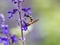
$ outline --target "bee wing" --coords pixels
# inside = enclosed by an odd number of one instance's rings
[[[29,26],[34,23],[38,21],[40,19],[35,19],[37,20],[31,20],[33,21],[28,23],[30,24],[27,26]]]

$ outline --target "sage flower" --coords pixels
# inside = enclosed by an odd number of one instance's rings
[[[17,35],[14,34],[12,35],[9,28],[9,26],[10,25],[6,24],[5,20],[6,22],[4,15],[2,14],[0,14],[0,18],[2,19],[1,23],[2,21],[1,25],[2,30],[3,28],[2,33],[7,37],[4,37],[0,36],[0,42],[3,42],[4,44],[5,45],[13,45],[14,43],[15,41],[15,43],[21,40],[22,40],[22,45],[26,45],[24,43],[26,39],[23,34],[24,32],[22,31],[27,31],[29,26],[35,22],[38,21],[33,19],[31,13],[32,15],[31,8],[29,7],[24,8],[22,5],[23,2],[24,4],[25,0],[11,0],[14,4],[18,4],[16,6],[19,8],[13,8],[12,10],[8,11],[8,17],[9,19],[13,18],[14,14],[15,16],[16,11],[19,17],[18,19],[17,17],[17,21],[19,28],[20,26],[21,33],[21,37],[18,38]],[[31,20],[26,20],[29,18]],[[22,12],[23,12],[23,13],[22,14]],[[16,16],[17,16],[17,15],[16,14]],[[28,21],[28,22],[27,23],[27,21]],[[10,40],[11,40],[11,41],[10,42]]]

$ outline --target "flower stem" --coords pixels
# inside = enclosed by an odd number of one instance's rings
[[[23,35],[22,24],[22,16],[21,18],[22,12],[21,14],[22,9],[21,2],[18,0],[18,11],[20,20],[19,24],[20,23],[21,28],[21,32],[22,42],[23,40],[22,45],[24,45],[24,40],[23,42],[24,38]]]

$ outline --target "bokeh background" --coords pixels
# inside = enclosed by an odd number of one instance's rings
[[[30,31],[31,29],[31,31],[27,33],[28,32],[24,32],[24,34],[27,34],[25,35],[26,39],[26,45],[60,45],[60,0],[25,0],[25,2],[23,6],[26,7],[31,7],[32,9],[33,14],[31,15],[35,18],[33,19],[39,19],[39,21],[32,25],[29,29]],[[19,31],[20,30],[17,26],[17,21],[16,23],[15,18],[19,17],[15,15],[12,19],[9,19],[7,18],[8,16],[7,12],[12,9],[14,8],[14,6],[12,2],[10,1],[12,0],[0,0],[0,13],[3,13],[5,16],[6,20],[6,24],[8,24],[12,34],[17,34],[19,37],[21,35]]]

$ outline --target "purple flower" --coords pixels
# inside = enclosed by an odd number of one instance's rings
[[[12,9],[14,10],[7,12],[10,14],[16,14],[14,13],[18,10],[16,9]]]
[[[2,37],[1,40],[4,41],[8,41],[8,38],[6,38]]]
[[[1,36],[0,38],[0,43],[2,43]]]
[[[5,40],[4,45],[9,45],[9,43],[10,42],[6,41]]]
[[[17,35],[13,35],[12,37],[11,35],[12,43],[13,43],[18,41],[17,37],[15,36]]]
[[[8,18],[10,19],[12,17],[14,17],[12,16],[16,13],[17,9],[13,9],[13,11],[9,11],[8,13],[10,14]]]
[[[29,28],[25,26],[21,28],[24,30],[25,31]]]
[[[11,15],[7,18],[11,19],[9,18],[13,17],[13,14],[9,14]]]
[[[15,4],[18,2],[14,1],[14,5]]]
[[[1,26],[3,29],[3,33],[5,34],[9,34],[9,32],[8,25],[1,25]]]
[[[25,0],[20,0],[18,1],[23,2]]]
[[[8,16],[9,20],[12,16],[13,17],[12,11],[7,12],[9,13],[9,18]]]
[[[23,25],[22,28],[25,32],[28,28],[28,24],[29,25],[27,22],[23,21],[24,24],[21,25]]]
[[[18,9],[13,9],[13,12],[11,13],[15,14]]]
[[[22,10],[28,14],[31,15],[33,13],[29,10],[31,10],[31,8],[23,8]]]
[[[23,8],[22,10],[26,12],[32,9],[30,8]]]
[[[33,13],[30,11],[30,10],[26,12],[31,15]]]
[[[15,3],[13,4],[16,4],[18,0],[13,0],[11,1]]]
[[[5,37],[0,37],[0,41],[5,43],[3,44],[5,45],[9,45],[9,39]]]
[[[7,41],[10,40],[6,37],[0,37],[0,40],[3,41]]]
[[[4,45],[11,45],[9,44],[14,45],[14,41],[15,43],[19,41],[17,40],[21,40],[23,41],[22,44],[23,45],[24,45],[24,41],[26,40],[24,37],[23,33],[25,33],[22,31],[27,31],[28,30],[28,26],[30,26],[30,22],[33,22],[31,24],[35,23],[31,20],[33,20],[31,16],[32,12],[31,11],[30,12],[31,8],[21,8],[23,7],[22,4],[24,1],[25,0],[12,0],[12,2],[16,5],[16,9],[11,10],[13,11],[8,11],[9,16],[8,17],[9,19],[13,17],[17,11],[19,17],[18,20],[18,24],[21,28],[21,38],[19,39],[18,38],[16,35],[12,35],[10,32],[8,25],[5,24],[5,18],[3,14],[0,14],[0,16],[2,19],[1,23],[2,21],[1,26],[3,30],[2,31],[3,35],[4,33],[6,37],[0,37],[0,42],[4,42]],[[17,16],[17,15],[16,14],[16,16]],[[28,20],[28,18],[29,18],[29,19]],[[11,43],[11,41],[12,41],[12,42]]]

